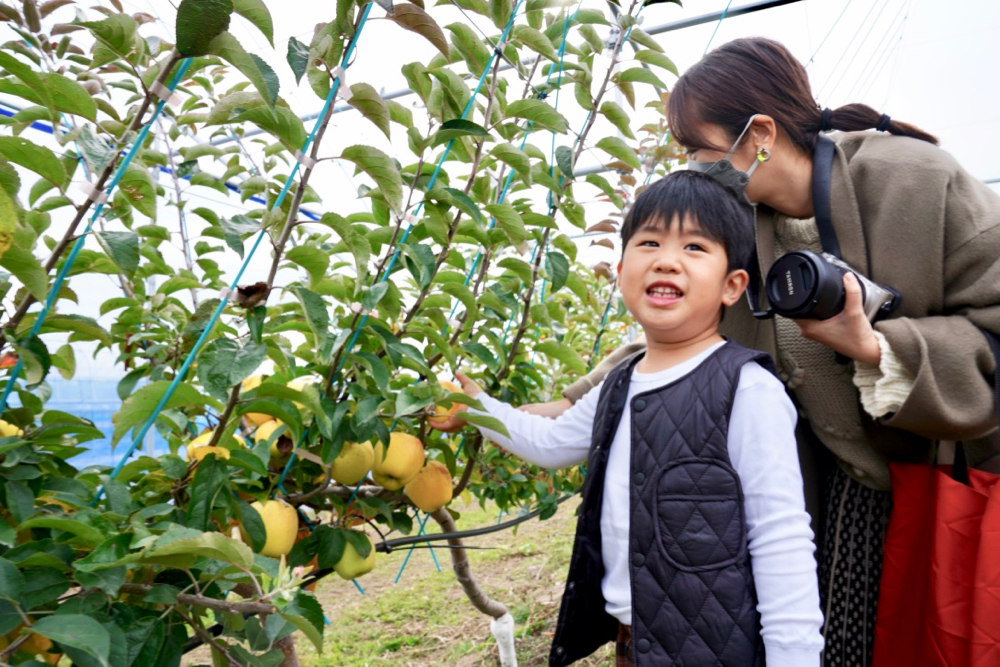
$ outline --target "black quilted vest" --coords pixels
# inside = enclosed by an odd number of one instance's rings
[[[742,366],[752,360],[775,372],[770,356],[729,341],[706,359],[690,374],[664,387],[635,396],[631,403],[630,530],[629,541],[634,660],[637,666],[690,666],[717,665],[748,667],[764,664],[764,651],[748,549],[741,483],[729,459],[727,444],[728,424]],[[566,665],[586,656],[617,636],[618,620],[606,613],[601,587],[604,571],[601,550],[600,518],[604,478],[610,447],[623,412],[631,374],[641,354],[621,363],[604,381],[597,409],[573,552],[549,665]]]

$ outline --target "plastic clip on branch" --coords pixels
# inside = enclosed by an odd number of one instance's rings
[[[119,462],[108,476],[113,479],[117,476],[153,424],[171,396],[183,379],[228,302],[228,294],[220,302],[184,362],[150,416],[136,435]],[[340,84],[340,79],[336,79],[333,84],[314,126],[301,151],[304,154],[314,140],[320,126],[330,110]],[[346,66],[353,54],[372,7],[372,3],[368,3],[364,8],[356,31],[343,57],[342,66]],[[261,230],[229,288],[230,292],[235,291],[242,276],[267,231]],[[280,207],[292,184],[301,164],[295,163],[278,197],[272,205],[271,209]],[[95,505],[103,495],[104,487],[98,490],[91,504]]]
[[[95,193],[92,185],[87,196],[98,204],[84,231],[79,236],[65,259],[47,296],[45,302],[36,317],[29,335],[36,336],[40,330],[59,293],[66,278],[94,225],[103,213],[104,203],[118,184],[137,153],[144,143],[153,124],[161,113],[165,103],[161,100],[156,106],[150,119],[142,128],[116,172],[106,191],[102,193]],[[8,401],[23,367],[23,360],[19,359],[9,375],[0,400],[0,414],[6,409]],[[190,66],[191,60],[185,58],[170,82],[169,88],[174,90]]]

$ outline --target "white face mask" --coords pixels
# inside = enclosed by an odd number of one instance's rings
[[[734,167],[730,159],[737,149],[752,123],[758,114],[753,114],[725,157],[721,160],[704,162],[692,161],[687,162],[688,169],[710,176],[735,193],[740,200],[752,205],[746,194],[746,188],[752,174],[760,163],[766,160],[757,158],[748,171],[744,172]]]

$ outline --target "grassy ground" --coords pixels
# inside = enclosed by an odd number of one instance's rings
[[[332,625],[327,628],[324,651],[320,656],[304,638],[297,643],[302,664],[314,667],[381,665],[498,665],[497,650],[489,629],[489,618],[472,608],[452,573],[449,554],[443,547],[436,550],[443,571],[438,573],[428,549],[415,550],[398,584],[393,582],[406,555],[406,550],[379,556],[377,569],[359,580],[367,594],[361,595],[352,584],[331,576],[320,584],[316,592]],[[488,595],[506,605],[516,622],[516,641],[519,665],[546,665],[570,556],[577,499],[566,501],[554,518],[544,522],[534,520],[521,525],[516,533],[505,531],[477,538],[468,544],[494,548],[469,552],[472,571]],[[457,509],[463,513],[458,523],[460,529],[489,525],[497,520],[496,510],[480,510],[477,506]],[[613,665],[613,647],[609,644],[603,651],[581,665]]]

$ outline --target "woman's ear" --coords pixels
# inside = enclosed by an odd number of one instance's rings
[[[754,151],[764,148],[772,150],[777,140],[778,132],[777,125],[772,117],[765,114],[758,114],[752,122],[749,134],[749,138],[750,144]]]
[[[735,304],[743,294],[749,282],[749,276],[747,271],[742,269],[737,269],[729,273],[725,280],[722,296],[722,301],[725,306],[731,306]]]

